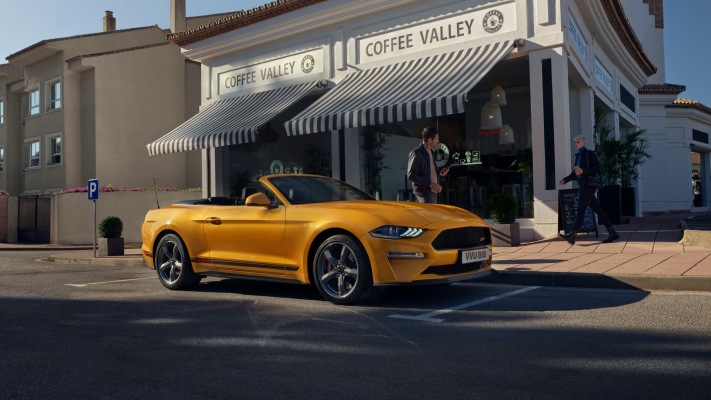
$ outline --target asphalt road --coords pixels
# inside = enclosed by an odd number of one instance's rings
[[[482,399],[603,399],[632,398],[657,399],[708,399],[711,393],[711,293],[550,288],[474,283],[435,287],[390,289],[367,303],[349,307],[330,305],[309,287],[232,280],[207,279],[193,292],[173,292],[162,287],[150,269],[139,267],[114,267],[34,262],[41,254],[3,252],[0,256],[0,398],[7,399],[427,399],[461,398]]]

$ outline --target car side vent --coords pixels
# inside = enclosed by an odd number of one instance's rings
[[[462,228],[459,228],[444,230],[433,240],[432,245],[436,250],[443,250],[468,248],[492,244],[491,243],[491,233],[489,227],[466,227]]]

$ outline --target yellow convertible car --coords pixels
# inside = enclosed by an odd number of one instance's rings
[[[445,205],[379,201],[367,194],[338,180],[322,176],[289,174],[264,176],[250,183],[243,189],[241,198],[216,197],[181,202],[147,212],[142,228],[142,253],[145,260],[155,270],[160,281],[168,289],[188,289],[197,285],[203,276],[217,276],[280,281],[314,285],[325,299],[337,304],[351,304],[366,298],[374,286],[401,284],[439,284],[472,279],[491,273],[491,235],[489,225],[477,216],[463,209]]]

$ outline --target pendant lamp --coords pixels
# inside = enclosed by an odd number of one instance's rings
[[[502,119],[501,110],[498,104],[489,101],[482,107],[481,116],[481,129],[486,130],[497,129],[502,127]]]
[[[499,139],[499,144],[514,144],[514,137],[512,128],[508,125],[503,125],[502,129],[500,130]]]
[[[491,93],[491,102],[496,104],[500,106],[503,106],[507,105],[506,96],[504,89],[500,86],[495,86]]]

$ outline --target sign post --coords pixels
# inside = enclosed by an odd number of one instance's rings
[[[93,253],[93,257],[96,258],[97,246],[97,234],[96,201],[99,195],[99,179],[89,179],[88,182],[88,199],[93,201]]]

